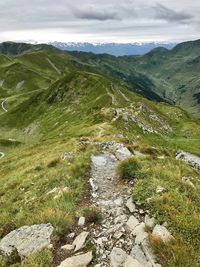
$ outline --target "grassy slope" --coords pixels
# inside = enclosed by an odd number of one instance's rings
[[[62,75],[55,74],[48,62],[43,60],[44,66],[38,67],[37,53],[31,52],[32,61],[27,60],[27,55],[18,56],[17,60],[32,69],[36,68],[52,79],[57,80],[47,89],[29,95],[19,96],[9,101],[9,112],[0,115],[0,151],[6,152],[6,158],[0,162],[1,183],[0,196],[1,211],[0,222],[0,235],[5,235],[7,231],[25,224],[51,222],[56,228],[56,238],[60,238],[64,233],[68,232],[73,223],[75,217],[80,208],[79,202],[83,199],[85,190],[85,181],[89,176],[90,154],[98,152],[94,146],[84,147],[79,144],[80,136],[92,140],[117,140],[131,144],[130,149],[134,147],[152,156],[152,146],[156,147],[156,155],[169,155],[163,160],[158,160],[150,158],[141,162],[143,169],[141,179],[136,183],[134,197],[144,203],[146,198],[155,196],[155,189],[157,185],[162,185],[169,190],[164,199],[156,199],[149,208],[159,221],[167,221],[171,230],[181,242],[166,248],[160,248],[158,254],[164,266],[182,267],[191,265],[195,267],[199,266],[198,259],[199,248],[196,243],[189,220],[190,217],[197,233],[199,232],[197,216],[200,208],[199,180],[200,176],[190,168],[174,160],[174,156],[177,149],[183,149],[200,155],[200,149],[197,145],[199,140],[200,125],[180,109],[166,104],[156,104],[128,91],[128,90],[117,83],[100,75],[89,72],[69,70],[70,62],[64,63],[60,62],[58,67],[64,71]],[[117,109],[123,109],[130,114],[138,114],[137,121],[153,127],[160,134],[144,134],[136,123],[124,120],[122,116],[114,122],[113,115]],[[182,184],[181,179],[184,174],[192,177],[197,188],[197,192],[191,192],[190,188]],[[47,193],[56,187],[66,187],[70,188],[68,192],[55,199]],[[161,123],[150,118],[152,113],[157,115],[160,119],[173,128],[172,133],[163,130]],[[44,254],[40,254],[37,260],[31,258],[29,263],[23,263],[27,266],[40,266],[39,259],[43,262]],[[58,65],[56,55],[47,51],[38,57],[46,59],[47,53],[50,60]],[[62,161],[60,157],[64,151],[75,153],[73,158]],[[21,144],[12,143],[8,138],[17,139]],[[123,98],[119,90],[131,101],[129,102]],[[65,54],[59,54],[60,61],[65,58]],[[178,255],[182,252],[186,253],[183,259]],[[190,262],[188,258],[192,250],[192,256]],[[184,223],[177,225],[177,220]],[[145,107],[140,113],[141,106]],[[114,98],[113,104],[111,94]]]
[[[165,99],[175,103],[185,109],[191,114],[199,118],[200,114],[199,97],[199,73],[198,71],[200,67],[200,46],[199,41],[191,42],[180,44],[171,51],[166,49],[158,48],[143,56],[138,57],[134,56],[116,57],[108,55],[94,55],[90,53],[72,52],[71,54],[86,63],[88,63],[103,73],[119,80],[123,84],[127,85],[130,89],[139,93],[150,99],[157,100]]]

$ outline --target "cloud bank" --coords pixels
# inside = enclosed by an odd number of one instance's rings
[[[180,41],[200,38],[200,22],[199,18],[200,8],[200,1],[177,0],[175,1],[169,0],[149,0],[148,2],[143,0],[124,0],[122,4],[115,0],[76,0],[72,1],[66,0],[34,0],[30,1],[24,0],[0,0],[0,41],[13,40],[26,40],[31,39],[41,41],[73,41],[112,42],[127,42],[162,41]]]

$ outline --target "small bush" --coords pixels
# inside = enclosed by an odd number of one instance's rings
[[[136,178],[139,174],[140,169],[141,171],[141,166],[139,162],[135,157],[128,159],[122,162],[118,165],[118,174],[120,178],[125,179],[132,179]]]
[[[87,208],[89,209],[85,209],[83,214],[86,219],[86,222],[89,223],[98,223],[100,221],[101,217],[100,212],[95,208]]]

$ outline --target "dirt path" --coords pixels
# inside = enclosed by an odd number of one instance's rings
[[[114,95],[115,94],[113,94],[110,92],[109,91],[106,87],[107,94],[111,97],[112,105],[116,105],[117,103],[116,99]]]
[[[118,90],[118,92],[124,99],[126,101],[130,103],[131,103],[131,100],[120,90]]]

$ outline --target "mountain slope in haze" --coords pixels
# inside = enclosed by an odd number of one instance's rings
[[[147,53],[151,50],[157,47],[162,46],[169,49],[171,49],[176,45],[173,43],[129,43],[125,44],[115,43],[94,43],[96,44],[90,43],[69,43],[55,42],[51,42],[53,43],[48,43],[62,50],[71,51],[91,52],[97,54],[104,54],[104,53],[116,56],[133,55],[142,55]]]
[[[2,56],[2,64],[0,70],[8,67],[7,71],[1,72],[5,79],[10,80],[9,69],[12,74],[14,86],[16,79],[20,80],[25,70],[38,75],[36,78],[29,74],[24,78],[28,85],[17,90],[11,86],[5,86],[6,102],[7,113],[1,107],[0,114],[0,150],[5,156],[0,159],[0,202],[1,206],[0,227],[0,238],[4,237],[11,231],[25,225],[30,225],[50,222],[55,228],[53,239],[53,250],[47,249],[21,261],[14,257],[12,263],[0,258],[0,266],[24,267],[29,266],[44,267],[57,266],[66,256],[60,246],[66,244],[69,232],[76,231],[78,217],[83,216],[90,219],[86,222],[86,227],[98,227],[99,217],[99,211],[91,205],[89,181],[90,173],[91,156],[101,153],[100,148],[94,144],[114,141],[124,144],[135,156],[143,154],[144,158],[137,159],[142,168],[134,182],[134,186],[127,182],[133,192],[133,198],[136,203],[140,202],[143,208],[156,218],[156,223],[167,222],[169,230],[176,239],[166,245],[150,238],[152,245],[158,258],[158,262],[164,267],[174,266],[179,267],[199,267],[199,225],[200,196],[199,173],[184,163],[175,159],[176,152],[181,149],[200,156],[199,140],[200,126],[199,122],[192,118],[183,110],[178,107],[165,103],[151,101],[129,90],[124,84],[128,84],[118,78],[117,73],[118,61],[114,61],[114,57],[104,55],[100,59],[91,54],[92,59],[82,60],[89,54],[81,54],[79,58],[75,55],[60,51],[44,48],[37,51],[33,49],[14,56]],[[182,177],[189,177],[196,189],[183,182]],[[123,63],[130,76],[133,70],[124,59]],[[161,195],[156,193],[156,189],[161,186],[167,190]],[[105,60],[115,69],[108,72],[108,66],[102,65]],[[94,261],[95,259],[95,248],[89,243],[85,249],[94,249]],[[35,90],[35,84],[40,84],[40,90]],[[13,70],[13,64],[19,66]],[[138,78],[137,85],[142,82]],[[3,96],[1,104],[5,100]],[[45,86],[41,84],[46,81]]]

